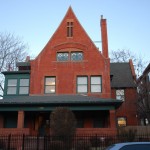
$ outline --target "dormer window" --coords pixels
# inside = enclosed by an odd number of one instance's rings
[[[68,21],[67,24],[67,37],[73,37],[73,22],[72,21]]]
[[[17,79],[8,79],[7,91],[7,95],[12,95],[17,93]]]
[[[15,79],[8,79],[7,81],[6,90],[7,88],[6,95],[28,95],[29,93],[29,85],[30,87],[29,82],[29,78],[17,78]]]

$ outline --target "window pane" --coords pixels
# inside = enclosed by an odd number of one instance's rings
[[[91,84],[101,84],[101,77],[91,77]]]
[[[81,52],[72,52],[71,55],[71,60],[76,61],[83,60],[83,53]]]
[[[45,89],[45,93],[55,93],[55,86],[46,86]]]
[[[17,86],[17,79],[8,79],[8,86]]]
[[[46,85],[55,85],[55,77],[47,77],[46,80]]]
[[[18,88],[14,87],[8,87],[7,90],[7,94],[16,94],[16,89]]]
[[[118,121],[118,126],[126,126],[126,118],[124,117],[119,117],[117,123]]]
[[[57,53],[57,60],[60,61],[68,61],[69,57],[69,53]]]
[[[117,94],[116,99],[120,100],[124,100],[124,96],[122,95],[118,95]]]
[[[19,90],[19,94],[29,94],[29,87],[20,87]]]
[[[124,100],[125,99],[124,90],[122,89],[118,90],[116,90],[116,99],[120,100]]]
[[[101,86],[99,85],[91,85],[91,92],[101,92]]]
[[[116,90],[116,94],[119,95],[124,95],[124,90]]]
[[[87,93],[87,85],[78,85],[77,90],[78,93]]]
[[[29,79],[20,79],[20,86],[29,86]]]
[[[87,84],[87,77],[78,77],[77,79],[77,83],[80,84]]]

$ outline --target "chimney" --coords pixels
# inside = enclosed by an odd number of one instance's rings
[[[105,58],[108,58],[108,44],[107,31],[107,26],[106,19],[103,19],[103,15],[101,15],[101,32],[102,46],[102,53]]]
[[[136,76],[134,66],[132,60],[133,59],[129,59],[129,63],[131,70],[132,75],[134,80],[136,80]]]
[[[26,62],[29,62],[30,60],[30,56],[27,56],[26,58]]]

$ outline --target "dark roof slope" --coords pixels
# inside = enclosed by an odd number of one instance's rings
[[[106,105],[116,105],[116,106],[121,104],[122,102],[122,101],[114,99],[107,99],[94,97],[90,96],[82,95],[52,95],[50,96],[19,96],[5,97],[5,98],[0,100],[0,105],[21,105],[19,104],[28,105],[36,105],[45,104],[45,105],[49,104],[53,105],[64,104],[73,104],[71,105],[78,104],[89,105],[93,104]]]
[[[110,66],[110,75],[112,76],[111,87],[114,88],[121,88],[132,87],[136,87],[136,84],[133,78],[131,70],[130,65],[129,63],[111,63]]]

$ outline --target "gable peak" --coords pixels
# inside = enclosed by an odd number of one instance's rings
[[[67,11],[66,16],[70,14],[73,14],[75,17],[75,14],[71,6],[70,5]]]

